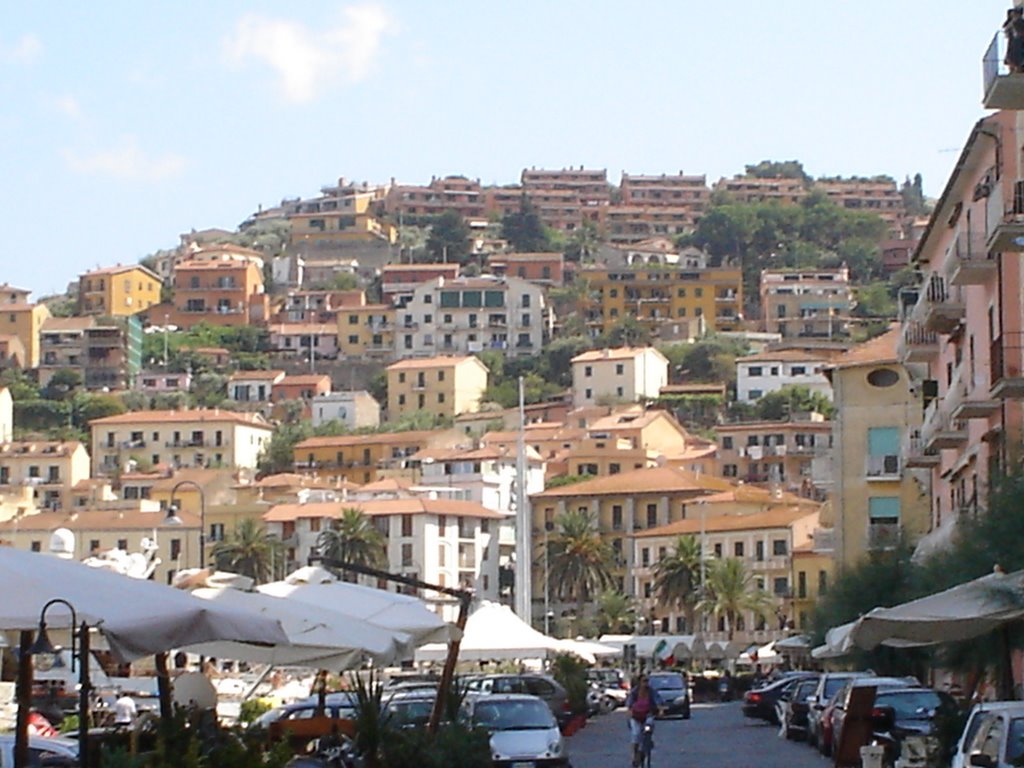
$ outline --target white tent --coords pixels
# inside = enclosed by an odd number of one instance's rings
[[[596,663],[598,659],[621,655],[621,649],[600,642],[578,639],[556,640],[560,652],[571,653],[592,664]]]
[[[62,598],[75,607],[78,620],[98,629],[105,637],[111,650],[118,659],[125,662],[193,643],[224,640],[272,645],[288,645],[288,638],[276,620],[217,606],[153,581],[134,579],[73,561],[0,546],[0,582],[7,585],[0,603],[0,631],[36,630],[42,608],[52,598]],[[68,628],[71,624],[70,611],[57,603],[46,613],[46,621],[49,627]]]
[[[1024,619],[1024,571],[1018,571],[1010,574],[994,573],[965,583],[935,594],[889,608],[875,608],[860,619],[852,630],[851,641],[861,648],[871,649],[880,644],[895,646],[912,646],[968,640],[988,633],[1010,622]]]
[[[829,629],[826,634],[825,643],[813,649],[811,654],[814,659],[825,659],[840,658],[847,655],[852,650],[852,643],[850,635],[856,622],[851,622]]]
[[[291,574],[284,580],[256,587],[260,593],[289,600],[351,617],[397,633],[404,633],[412,638],[405,651],[411,652],[412,647],[429,642],[447,642],[458,634],[457,627],[446,622],[417,598],[388,591],[340,581],[325,569],[317,567],[303,567]]]
[[[805,653],[810,650],[811,639],[809,635],[803,634],[798,634],[775,642],[775,647],[776,651],[793,653],[791,652],[796,652]]]
[[[369,657],[379,664],[388,664],[399,658],[412,639],[409,635],[381,628],[323,607],[313,612],[307,605],[260,593],[230,588],[203,587],[193,590],[191,594],[205,601],[276,620],[280,622],[291,643],[286,646],[256,646],[228,641],[197,644],[183,649],[201,655],[283,666],[299,666],[336,671],[356,667]]]
[[[698,635],[630,635],[610,634],[599,637],[600,643],[622,649],[626,644],[635,645],[637,658],[648,658],[652,657],[660,643],[665,641],[672,650],[672,654],[675,659],[692,659],[705,657],[707,653],[707,648],[702,637]]]
[[[468,617],[459,650],[459,660],[499,660],[544,658],[551,652],[560,652],[559,641],[536,630],[522,620],[507,606],[482,600],[475,611]],[[442,661],[447,653],[447,645],[432,643],[419,648],[415,655],[416,661]]]

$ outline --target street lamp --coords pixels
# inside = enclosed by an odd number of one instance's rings
[[[79,765],[83,768],[89,768],[90,763],[88,747],[89,712],[89,697],[91,690],[89,675],[89,657],[90,651],[89,626],[83,621],[79,627],[76,610],[73,605],[63,598],[54,598],[45,603],[41,611],[37,636],[27,652],[29,656],[52,654],[58,653],[48,635],[45,617],[50,607],[54,605],[62,605],[71,612],[72,673],[77,659],[79,678],[79,729],[78,733],[79,749]]]
[[[206,568],[205,549],[205,539],[206,507],[205,494],[201,486],[194,481],[185,479],[178,482],[172,487],[166,516],[163,521],[166,526],[183,526],[183,519],[178,515],[179,509],[175,503],[175,495],[178,489],[185,485],[191,486],[199,493],[200,501],[199,568]]]

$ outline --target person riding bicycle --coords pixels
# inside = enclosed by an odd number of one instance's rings
[[[626,699],[626,706],[629,713],[629,724],[633,754],[633,766],[639,765],[640,756],[639,751],[640,740],[645,726],[650,725],[652,729],[655,715],[661,706],[661,702],[657,693],[650,685],[646,675],[640,674],[634,682]]]

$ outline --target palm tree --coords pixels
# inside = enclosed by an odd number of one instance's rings
[[[386,565],[386,550],[384,537],[361,510],[349,507],[342,510],[339,518],[333,521],[331,526],[317,536],[317,547],[321,555],[328,559],[373,568]]]
[[[635,606],[630,598],[618,592],[609,590],[602,593],[597,600],[597,625],[601,634],[630,632],[634,629],[635,617]]]
[[[654,566],[654,593],[659,604],[672,608],[681,609],[685,617],[687,631],[693,632],[696,626],[695,621],[696,609],[701,597],[700,575],[702,556],[701,544],[696,536],[684,535],[677,538],[674,544],[673,553],[659,560]]]
[[[577,607],[577,617],[582,617],[585,604],[597,594],[611,586],[612,580],[610,569],[612,558],[611,548],[601,537],[597,530],[594,516],[584,511],[576,511],[563,513],[556,521],[559,531],[548,542],[548,561],[549,583],[555,583],[555,593],[561,600],[575,600]]]
[[[715,560],[707,576],[706,594],[699,607],[719,617],[724,617],[729,641],[733,639],[735,632],[737,619],[742,612],[750,611],[765,617],[771,607],[772,598],[755,580],[753,574],[748,571],[741,560],[734,558],[726,558],[719,560]]]
[[[218,542],[211,551],[211,555],[218,568],[235,572],[253,579],[258,584],[273,578],[272,567],[275,561],[280,559],[281,542],[267,533],[266,529],[251,518],[246,518],[239,523],[230,539]]]

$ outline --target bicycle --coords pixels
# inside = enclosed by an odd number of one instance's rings
[[[652,762],[652,754],[654,746],[653,739],[653,724],[649,722],[645,722],[642,729],[633,765],[637,768],[651,768]]]

